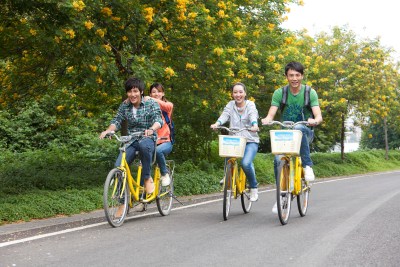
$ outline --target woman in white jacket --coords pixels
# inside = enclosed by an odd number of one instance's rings
[[[257,133],[259,129],[258,124],[258,118],[259,118],[255,103],[246,98],[247,93],[245,85],[242,83],[237,83],[232,86],[231,92],[233,100],[228,103],[225,107],[217,122],[211,125],[213,129],[229,121],[229,128],[240,128],[251,127],[250,130],[242,131],[234,135],[239,135],[245,137],[247,140],[246,146],[243,158],[241,162],[242,168],[248,180],[250,188],[250,201],[258,201],[258,193],[256,176],[253,161],[258,150],[259,142],[259,137]]]

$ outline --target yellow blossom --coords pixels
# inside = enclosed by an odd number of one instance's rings
[[[87,21],[84,23],[85,27],[89,30],[94,26],[94,22],[93,24],[90,20],[88,21]]]
[[[64,110],[65,108],[65,106],[61,105],[60,105],[56,107],[57,111],[60,112]]]
[[[246,35],[246,32],[239,31],[235,31],[237,32],[234,32],[234,36],[239,39],[240,39]]]
[[[33,29],[30,29],[31,36],[32,34],[34,37],[37,33],[37,31]]]
[[[27,20],[26,18],[21,18],[20,21],[22,24],[26,24]]]
[[[101,77],[98,76],[96,79],[96,81],[99,85],[100,84],[103,82],[101,78]]]
[[[68,35],[70,39],[73,39],[75,37],[75,33],[74,30],[70,29],[63,29],[64,33]]]
[[[259,37],[260,35],[260,30],[257,30],[253,32],[253,36],[255,37]]]
[[[255,102],[256,101],[254,97],[249,97],[249,100],[253,102]]]
[[[368,134],[368,138],[370,139],[374,137],[373,136],[372,134]]]
[[[144,16],[146,20],[149,24],[153,21],[154,11],[155,10],[151,7],[148,7],[144,9],[145,16],[144,14]]]
[[[186,64],[186,69],[189,70],[195,70],[197,67],[195,64],[187,63]]]
[[[104,37],[105,33],[105,31],[101,29],[97,29],[99,30],[96,30],[96,34],[100,36],[100,37]]]
[[[163,16],[162,21],[163,23],[168,24],[169,21],[168,18],[164,17]]]
[[[203,106],[208,107],[208,101],[207,100],[203,100],[202,103]]]
[[[157,40],[155,43],[157,50],[163,50],[164,49],[163,44],[161,41]]]
[[[114,16],[110,18],[114,21],[119,21],[122,19],[119,17],[114,17]]]
[[[270,62],[274,62],[275,60],[275,56],[272,55],[268,57],[268,61]]]
[[[218,14],[218,17],[222,18],[226,18],[224,17],[226,16],[224,10],[219,10],[217,14]]]
[[[85,3],[82,1],[73,1],[72,6],[73,4],[73,8],[77,11],[82,11],[85,7]]]
[[[122,39],[124,41],[128,41],[128,37],[127,36],[123,36]]]
[[[101,13],[102,13],[107,16],[111,16],[112,14],[112,10],[110,8],[106,7],[104,7],[103,9],[102,7]]]
[[[166,67],[164,71],[166,75],[166,78],[169,79],[174,76],[176,76],[175,72],[174,71],[171,67]]]
[[[106,44],[102,46],[104,47],[106,51],[110,52],[112,50],[112,46],[111,48],[110,44]]]
[[[193,20],[194,19],[196,18],[198,14],[195,12],[191,12],[188,14],[188,18]]]
[[[222,52],[223,54],[223,49],[218,47],[213,50],[213,51],[216,55],[221,56]]]
[[[56,37],[55,35],[54,40],[56,43],[60,43],[60,39],[57,35]]]
[[[275,24],[269,23],[267,26],[267,27],[270,31],[274,30],[275,26]]]
[[[66,71],[67,73],[71,73],[74,69],[74,67],[72,66],[68,66],[70,67],[67,67]]]
[[[90,63],[89,68],[94,72],[98,71],[97,70],[97,66],[91,65]]]

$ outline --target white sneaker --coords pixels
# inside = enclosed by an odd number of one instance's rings
[[[170,177],[168,173],[164,174],[166,175],[161,176],[160,180],[161,179],[162,186],[168,186],[171,182],[171,181]]]
[[[277,214],[278,214],[277,203],[276,201],[272,209],[272,213]]]
[[[223,185],[224,181],[224,179],[221,179],[219,183],[221,186]]]
[[[315,176],[313,170],[310,166],[306,166],[304,169],[304,174],[306,182],[307,181],[313,181],[315,180]]]
[[[250,191],[250,201],[253,202],[257,201],[258,199],[258,188],[251,188]]]

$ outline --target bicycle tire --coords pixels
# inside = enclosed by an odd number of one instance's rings
[[[250,212],[252,206],[252,202],[250,200],[250,190],[248,182],[246,177],[243,173],[245,182],[245,188],[243,192],[239,192],[241,193],[241,200],[242,208],[245,214]]]
[[[292,195],[289,189],[289,180],[290,168],[289,161],[284,159],[279,162],[278,168],[278,177],[276,177],[276,189],[278,217],[282,225],[286,225],[289,219],[290,215]]]
[[[160,180],[159,183],[159,187],[158,194],[156,200],[157,207],[159,212],[162,216],[166,216],[170,213],[172,205],[173,198],[174,186],[173,172],[170,172],[170,176],[171,180],[170,184],[167,186],[162,186],[162,184]]]
[[[113,168],[108,174],[104,185],[103,198],[103,206],[106,218],[109,224],[114,227],[118,227],[122,225],[125,219],[128,212],[129,203],[128,201],[129,191],[127,183],[123,188],[123,183],[125,178],[123,171],[117,168]],[[123,208],[121,216],[116,216],[117,211],[121,208]]]
[[[233,196],[232,188],[233,182],[232,176],[233,174],[233,169],[234,167],[231,162],[227,162],[225,170],[224,179],[224,188],[223,207],[223,217],[225,221],[228,219],[232,200]]]
[[[300,216],[303,217],[306,215],[308,207],[308,203],[309,199],[310,188],[308,184],[303,177],[302,179],[301,177],[301,191],[297,196],[297,204]]]

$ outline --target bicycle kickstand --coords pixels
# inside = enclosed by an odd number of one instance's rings
[[[178,200],[177,196],[176,196],[173,194],[171,194],[172,199],[173,198],[182,205],[185,205],[180,201]]]

